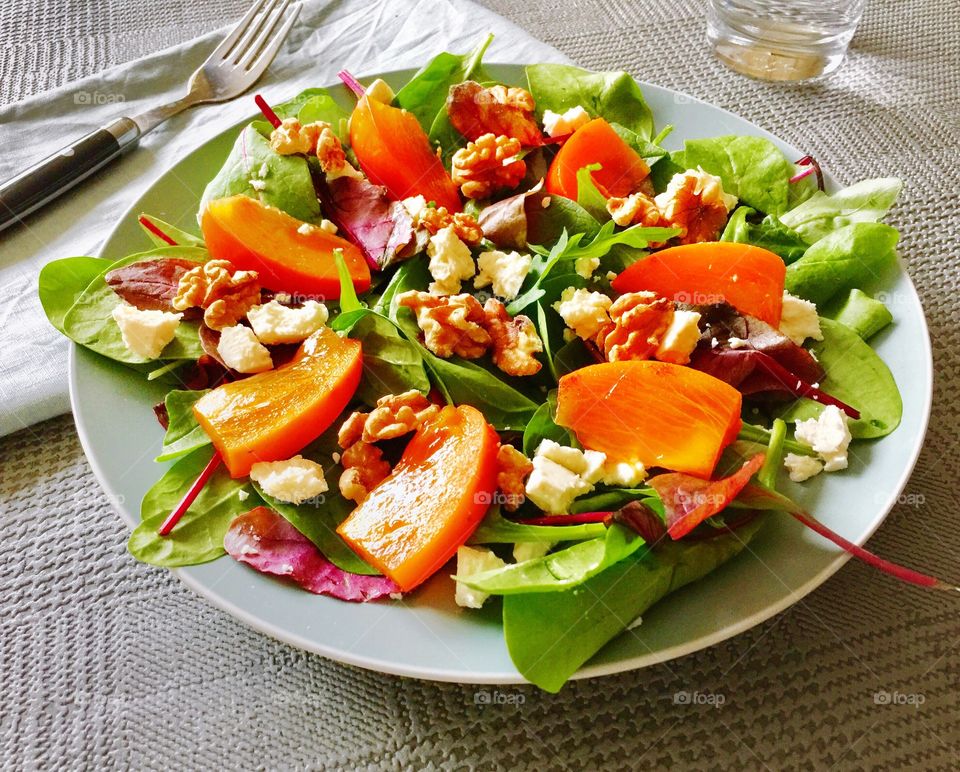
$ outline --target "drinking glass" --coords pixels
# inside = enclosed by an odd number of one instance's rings
[[[862,14],[865,0],[727,0],[709,0],[707,16],[708,39],[715,54],[723,63],[740,73],[763,80],[795,81],[813,78],[832,72],[840,65]]]

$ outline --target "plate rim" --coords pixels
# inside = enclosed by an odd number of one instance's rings
[[[222,596],[182,568],[167,568],[177,579],[207,602],[251,628],[278,641],[341,663],[387,674],[437,682],[485,685],[530,684],[516,671],[475,673],[428,666],[410,666],[321,644],[295,633],[281,629]],[[596,678],[644,668],[703,650],[742,633],[786,610],[823,584],[851,559],[850,554],[835,547],[838,552],[826,566],[780,600],[719,630],[654,652],[609,663],[585,664],[569,680]],[[872,537],[889,515],[914,472],[927,435],[932,409],[934,381],[932,349],[926,316],[921,297],[902,259],[898,258],[898,269],[920,310],[919,321],[923,342],[923,376],[927,384],[918,431],[909,458],[887,501],[877,506],[877,513],[854,543],[862,545]],[[68,351],[68,380],[70,405],[81,446],[95,478],[124,522],[132,528],[139,522],[117,505],[107,477],[94,452],[94,444],[83,420],[78,385],[77,344],[72,342]],[[776,138],[774,134],[731,111],[675,89],[634,78],[642,90],[651,89],[666,92],[684,101],[710,108],[749,126],[759,134]],[[99,250],[100,256],[122,222],[131,216],[136,217],[137,202],[133,202],[118,219]],[[417,68],[401,68],[367,76],[388,78],[413,75]],[[490,62],[488,67],[514,70],[524,67],[526,63]],[[148,194],[164,176],[170,173],[169,169],[156,175],[137,200]],[[229,126],[224,131],[231,131],[249,122],[252,116]],[[828,182],[835,181],[829,171],[824,171]],[[220,133],[205,141],[213,141]],[[206,142],[189,151],[194,152]],[[179,163],[184,156],[171,163]],[[782,144],[791,144],[777,138]]]

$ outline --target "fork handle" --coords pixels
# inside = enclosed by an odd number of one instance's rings
[[[95,130],[0,185],[0,230],[20,221],[29,214],[60,195],[103,167],[137,142],[141,133],[139,126],[134,120],[124,117]]]

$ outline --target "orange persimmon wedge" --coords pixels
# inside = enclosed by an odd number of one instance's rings
[[[664,249],[632,264],[612,281],[612,288],[620,293],[648,290],[667,298],[696,305],[707,305],[724,300],[742,312],[760,319],[777,328],[780,322],[786,267],[779,255],[759,247],[733,242],[703,242]]]
[[[441,568],[473,532],[487,510],[496,488],[496,457],[499,444],[497,435],[480,412],[472,407],[463,405],[458,407],[447,406],[421,426],[409,443],[392,473],[372,491],[369,495],[337,529],[342,538],[365,560],[397,583],[404,592],[413,589]]]
[[[365,292],[370,286],[370,272],[362,253],[354,244],[318,227],[305,227],[305,223],[277,209],[244,195],[235,196],[209,201],[201,217],[201,227],[207,248],[213,258],[227,260],[239,269],[256,271],[263,287],[296,295],[310,295],[325,298],[339,298],[340,285],[334,254],[335,250],[341,249],[357,293]]]
[[[555,157],[549,169],[546,182],[546,189],[548,193],[576,200],[578,196],[577,172],[588,165],[600,163],[602,169],[592,172],[593,179],[599,190],[606,196],[626,196],[640,189],[650,172],[649,167],[641,156],[622,139],[604,118],[596,118],[578,129],[568,138]]]
[[[453,183],[442,162],[432,150],[428,137],[413,114],[407,111],[364,96],[359,99],[350,119],[350,142],[362,169],[372,181],[387,188],[392,197],[399,200],[412,196],[423,195],[427,202],[434,201],[437,207],[445,207],[451,212],[459,212],[462,206],[457,186]]]
[[[321,434],[345,408],[358,386],[363,370],[361,342],[341,337],[328,328],[323,328],[306,340],[291,362],[279,368],[219,386],[196,402],[193,408],[195,417],[208,435],[234,478],[246,476],[255,462],[283,460],[295,454]]]
[[[556,423],[571,429],[585,448],[601,451],[614,461],[640,461],[647,467],[657,467],[707,478],[711,475],[723,449],[736,438],[740,428],[741,395],[736,389],[709,375],[687,367],[655,361],[623,361],[588,366],[563,376],[559,383]]]

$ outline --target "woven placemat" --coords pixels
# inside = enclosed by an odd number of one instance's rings
[[[61,417],[0,440],[0,545],[5,559],[0,567],[0,757],[2,766],[164,769],[183,767],[331,768],[598,767],[767,768],[895,767],[956,768],[960,749],[957,659],[960,625],[954,600],[910,590],[851,562],[812,595],[770,621],[714,648],[641,671],[570,685],[557,697],[522,687],[459,687],[400,679],[342,666],[267,639],[196,598],[166,572],[136,563],[125,552],[126,531],[89,472],[69,417]],[[728,108],[814,154],[844,182],[880,174],[899,174],[908,186],[892,221],[902,230],[902,254],[919,289],[930,321],[937,377],[933,416],[925,450],[901,502],[869,544],[873,550],[948,577],[959,577],[956,502],[960,493],[960,418],[952,396],[958,387],[960,225],[956,188],[960,141],[960,69],[952,52],[960,35],[960,7],[927,0],[871,2],[844,69],[821,84],[791,86],[756,83],[728,73],[705,50],[701,4],[688,2],[488,0],[487,4],[589,68],[627,67],[636,75]],[[247,0],[189,3],[172,0],[113,2],[96,17],[82,1],[40,4],[14,0],[0,7],[0,96],[7,101],[191,36],[240,12]]]

